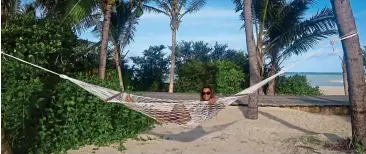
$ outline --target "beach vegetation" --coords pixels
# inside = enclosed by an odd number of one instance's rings
[[[305,75],[296,75],[292,76],[283,76],[279,77],[279,80],[276,88],[279,95],[287,95],[306,96],[310,96],[321,95],[321,92],[318,86],[314,87],[310,84]]]

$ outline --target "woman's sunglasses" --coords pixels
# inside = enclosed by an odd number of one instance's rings
[[[206,95],[204,94],[208,95],[211,95],[211,92],[201,92],[201,95]]]

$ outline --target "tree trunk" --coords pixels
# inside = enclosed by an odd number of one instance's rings
[[[115,61],[118,74],[120,86],[122,91],[126,90],[124,88],[124,86],[122,72],[120,64],[120,53],[119,46],[116,41],[113,40],[114,48]]]
[[[276,86],[275,82],[276,84],[276,79],[272,80],[271,79],[268,83],[268,86],[266,91],[266,95],[270,96],[274,96],[275,94],[275,86],[276,88],[275,84]],[[277,73],[277,71],[275,67],[272,67],[268,74],[268,77],[272,76]]]
[[[12,151],[6,136],[4,128],[1,128],[1,154],[12,154]]]
[[[259,76],[257,80],[257,82],[261,82],[263,78],[264,74],[264,55],[260,54],[262,53],[257,53],[258,57],[262,58],[261,59],[258,65],[258,70],[260,75]],[[264,90],[263,86],[262,88],[261,86],[258,90],[260,96],[261,96],[265,95]]]
[[[348,83],[349,85],[349,95],[351,114],[352,133],[352,137],[354,145],[359,144],[366,146],[366,133],[365,104],[365,84],[363,64],[362,54],[360,46],[359,39],[358,35],[342,40],[342,46],[344,53],[346,65]],[[349,0],[331,0],[333,10],[335,13],[339,35],[343,36],[350,33],[352,31],[356,30],[355,20],[353,15]]]
[[[106,66],[107,52],[108,41],[109,33],[110,20],[111,14],[111,9],[113,5],[110,0],[106,0],[104,1],[105,5],[105,10],[103,27],[102,34],[102,38],[100,55],[99,66],[99,76],[103,81],[105,77]]]
[[[260,74],[258,64],[258,58],[253,35],[252,13],[251,8],[252,4],[251,0],[243,0],[243,8],[245,27],[246,41],[249,58],[249,64],[250,82],[250,86],[252,86],[257,83],[259,82]],[[259,96],[258,90],[249,95],[248,106],[248,118],[253,120],[258,119],[258,94]]]
[[[259,64],[258,67],[260,74],[259,78],[258,79],[257,78],[258,82],[262,81],[262,80],[264,76],[264,57],[265,55],[263,51],[263,40],[264,24],[266,21],[267,9],[269,2],[269,0],[266,0],[265,5],[262,11],[262,16],[260,20],[259,32],[257,35],[257,47],[256,45],[258,60]],[[263,96],[264,95],[265,95],[263,86],[262,88],[261,86],[258,90],[259,91],[259,95]]]
[[[5,0],[1,0],[1,23],[5,23],[7,19],[8,15],[8,7],[6,6],[7,4],[6,5]]]
[[[344,91],[345,95],[348,96],[348,84],[347,75],[346,64],[344,60],[342,60],[342,65],[343,77]]]
[[[172,32],[172,46],[171,61],[170,76],[169,93],[173,93],[174,87],[174,80],[175,64],[175,56],[176,40],[176,30],[177,30],[175,25],[173,25]]]
[[[269,72],[268,73],[268,77],[270,77],[277,73],[278,69],[279,71],[278,64],[279,66],[278,62],[278,59],[277,54],[278,54],[277,50],[273,50],[271,53],[271,68]],[[275,95],[276,79],[276,77],[274,80],[271,80],[268,82],[268,86],[266,91],[266,95],[270,96],[274,96]]]

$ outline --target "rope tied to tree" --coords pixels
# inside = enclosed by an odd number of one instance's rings
[[[345,60],[335,51],[335,47],[334,46],[336,42],[336,41],[340,41],[345,39],[350,38],[357,35],[358,34],[356,30],[354,30],[350,32],[341,37],[340,36],[338,40],[332,40],[331,39],[330,44],[332,47],[333,53],[339,57],[342,62]]]

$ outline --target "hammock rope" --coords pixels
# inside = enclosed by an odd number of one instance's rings
[[[208,101],[190,100],[181,100],[163,99],[140,96],[117,91],[88,83],[69,77],[63,74],[60,74],[18,58],[8,54],[1,52],[2,54],[27,64],[58,76],[75,84],[106,102],[113,103],[120,103],[131,109],[150,117],[162,123],[174,123],[182,126],[191,127],[195,127],[201,124],[207,120],[218,114],[218,112],[224,109],[236,101],[241,97],[254,92],[258,89],[296,65],[301,61],[309,59],[314,56],[325,48],[331,46],[334,42],[346,39],[357,35],[357,32],[352,31],[350,34],[333,41],[328,46],[321,48],[303,59],[297,61],[279,72],[264,80],[238,93],[231,96],[219,98],[214,104],[209,104]]]

